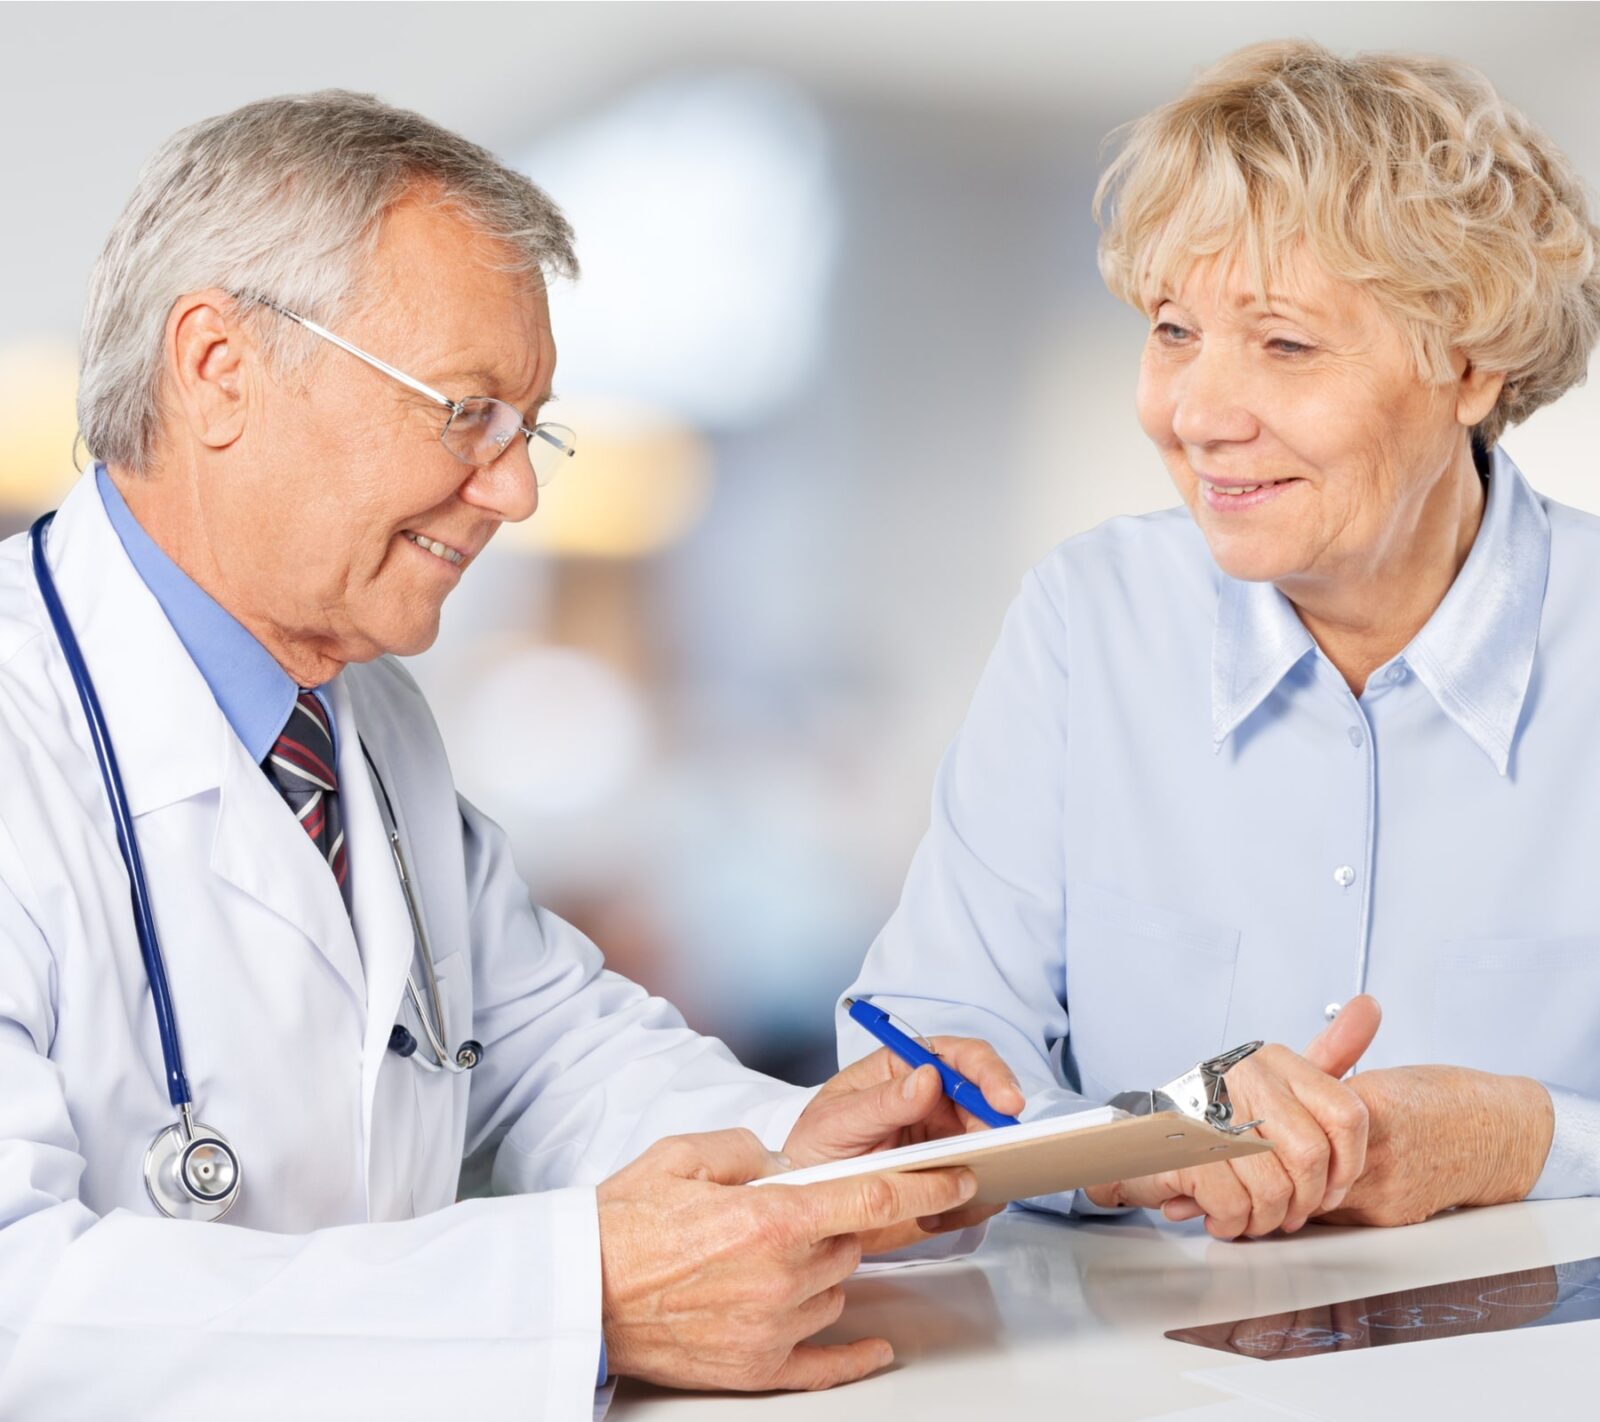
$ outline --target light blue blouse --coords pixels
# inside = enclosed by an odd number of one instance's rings
[[[1033,1118],[1167,1081],[1200,1059],[1255,1037],[1303,1048],[1341,1003],[1362,990],[1377,995],[1386,1016],[1364,1067],[1443,1062],[1541,1079],[1556,1105],[1555,1140],[1534,1196],[1600,1194],[1600,520],[1541,498],[1497,449],[1481,528],[1461,573],[1426,626],[1354,696],[1276,588],[1223,576],[1185,510],[1116,519],[1059,547],[1027,576],[935,786],[931,826],[914,859],[900,904],[852,986],[925,1032],[987,1038],[1019,1074]],[[876,1044],[840,1013],[840,1060],[856,1060]]]

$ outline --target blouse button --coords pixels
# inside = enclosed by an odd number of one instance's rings
[[[1341,1010],[1342,1004],[1333,1002],[1326,1005],[1324,1009],[1324,1016],[1326,1020],[1330,1022],[1335,1020]]]
[[[1363,745],[1365,737],[1362,730],[1359,726],[1351,725],[1346,732],[1351,746],[1358,749]]]
[[[1354,869],[1348,865],[1341,865],[1334,870],[1333,877],[1335,882],[1342,888],[1347,888],[1354,882],[1356,875]]]

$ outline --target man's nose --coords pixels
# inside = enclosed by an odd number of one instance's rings
[[[461,491],[463,501],[497,515],[504,522],[520,522],[534,514],[538,503],[538,488],[526,442],[517,436],[493,462],[475,469]]]
[[[1187,365],[1177,378],[1172,419],[1172,432],[1187,445],[1200,446],[1247,441],[1256,435],[1258,423],[1250,410],[1248,384],[1245,372],[1223,352],[1201,350]]]

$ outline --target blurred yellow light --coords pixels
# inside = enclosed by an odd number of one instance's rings
[[[712,481],[712,457],[706,439],[666,413],[637,407],[563,399],[549,411],[549,417],[572,426],[577,436],[577,454],[550,487],[540,491],[538,510],[530,520],[505,528],[500,539],[521,547],[560,555],[617,558],[640,557],[674,544],[696,524],[708,502]]]
[[[76,477],[71,454],[75,433],[76,357],[69,343],[40,340],[0,345],[0,506],[29,513],[54,506]]]

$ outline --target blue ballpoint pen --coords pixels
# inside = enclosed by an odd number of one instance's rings
[[[930,1064],[939,1071],[945,1094],[956,1104],[991,1127],[1018,1125],[1018,1119],[995,1110],[985,1099],[979,1087],[932,1052],[895,1027],[887,1013],[862,999],[845,998],[844,1004],[850,1017],[896,1055],[914,1068]]]

